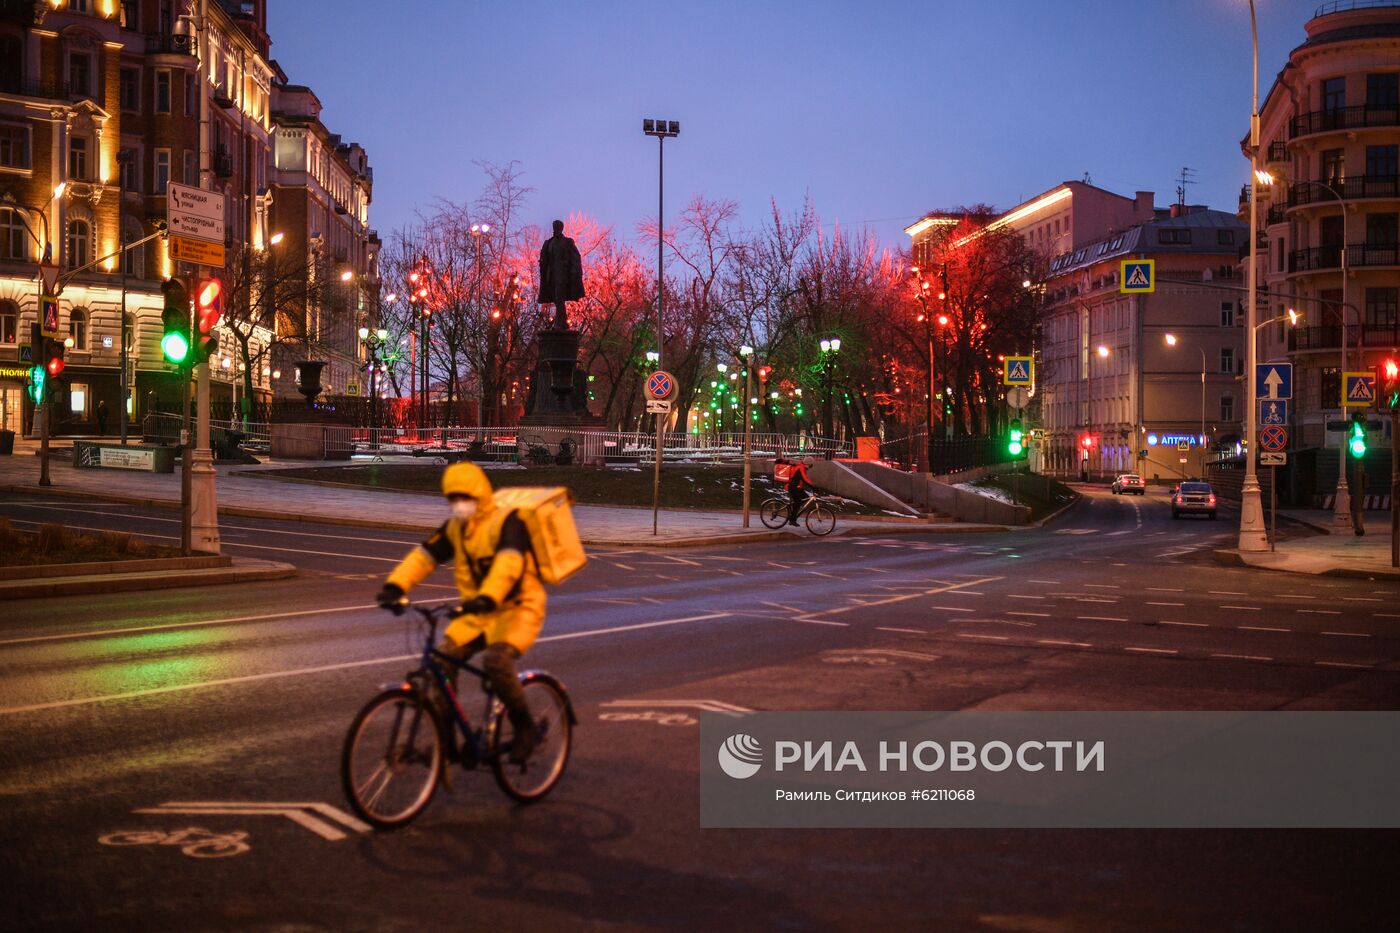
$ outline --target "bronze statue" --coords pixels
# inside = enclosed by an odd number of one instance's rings
[[[556,219],[553,223],[553,236],[542,244],[539,259],[539,285],[538,304],[554,304],[555,316],[550,328],[558,330],[568,330],[566,302],[585,298],[580,254],[573,240],[563,234],[563,222]]]

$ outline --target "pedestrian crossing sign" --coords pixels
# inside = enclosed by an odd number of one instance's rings
[[[1373,405],[1376,397],[1375,388],[1376,375],[1374,371],[1344,373],[1342,405],[1348,407],[1365,407]]]
[[[1120,264],[1120,293],[1128,294],[1137,293],[1150,293],[1155,292],[1155,260],[1123,260]]]
[[[1003,374],[1003,384],[1009,386],[1031,386],[1033,382],[1033,358],[1029,356],[1009,356],[1004,359]]]

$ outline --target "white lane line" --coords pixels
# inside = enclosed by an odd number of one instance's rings
[[[1211,595],[1249,595],[1248,593],[1235,591],[1216,591],[1212,590],[1207,592]]]
[[[938,606],[930,606],[929,609],[953,612],[964,612],[966,613],[975,612],[976,610],[964,607]]]
[[[1318,596],[1298,594],[1275,594],[1276,598],[1291,599],[1307,599],[1314,600],[1318,598]]]
[[[1239,630],[1254,631],[1277,632],[1288,632],[1292,630],[1286,628],[1262,626],[1247,626],[1243,625],[1238,627]]]
[[[848,627],[852,624],[838,621],[816,619],[809,617],[799,617],[791,620],[792,621],[802,623],[844,627]]]
[[[1261,607],[1230,605],[1220,605],[1218,608],[1226,610],[1257,611],[1262,611]]]
[[[1040,617],[1048,618],[1052,615],[1050,613],[1023,611],[1008,611],[1004,614],[1011,616],[1017,616]]]
[[[1158,624],[1165,625],[1188,627],[1199,627],[1203,628],[1210,626],[1205,623],[1160,620]]]
[[[1360,637],[1364,638],[1369,637],[1373,637],[1368,633],[1348,632],[1338,631],[1324,631],[1320,634],[1327,635],[1349,637]]]
[[[1057,581],[1037,579],[1029,579],[1025,582],[1032,583],[1050,585],[1061,585],[1061,581]]]
[[[1359,601],[1382,602],[1385,600],[1373,597],[1343,597],[1343,601]]]
[[[989,635],[966,633],[958,633],[957,637],[972,639],[990,640],[1005,641],[1009,640],[1009,636]]]
[[[1374,616],[1378,618],[1400,618],[1400,614],[1388,613],[1373,613]]]
[[[1314,663],[1319,666],[1340,667],[1344,668],[1369,669],[1374,665],[1343,662],[1317,661]]]
[[[984,596],[986,593],[980,591],[959,590],[954,591],[950,591],[948,595]]]
[[[1217,653],[1209,654],[1210,657],[1215,658],[1244,660],[1261,661],[1272,661],[1273,657],[1235,654]]]
[[[1149,591],[1160,592],[1183,592],[1183,588],[1146,587]]]
[[[921,630],[901,628],[876,626],[876,630],[900,633],[917,634],[927,634],[926,630]]]
[[[1037,595],[1013,594],[1008,594],[1007,598],[1038,600],[1043,600],[1048,597]]]
[[[0,641],[0,646],[4,646],[86,638],[133,635],[156,631],[242,623],[313,615],[355,611],[378,608],[375,603],[365,605],[327,608],[277,613],[135,627],[17,638]]]
[[[1126,618],[1090,616],[1076,616],[1077,619],[1082,620],[1100,621],[1121,622],[1125,622],[1130,621]]]
[[[186,684],[178,684],[133,691],[19,706],[0,708],[0,715],[21,714],[187,691],[330,672],[419,659],[422,653],[415,653],[241,676]],[[702,615],[547,636],[537,639],[537,643],[582,638],[731,617],[729,613],[710,613]]]
[[[1301,614],[1316,614],[1339,615],[1342,613],[1336,610],[1324,610],[1302,609],[1294,610]]]
[[[1086,588],[1108,588],[1115,589],[1122,588],[1118,585],[1098,584],[1086,583],[1082,585]]]
[[[1178,651],[1171,649],[1163,649],[1144,647],[1125,646],[1123,650],[1134,652],[1145,653],[1164,654],[1173,655],[1178,654]]]
[[[1062,640],[1042,639],[1038,639],[1036,643],[1051,645],[1069,646],[1078,647],[1092,647],[1091,643],[1086,643]]]
[[[1003,577],[980,577],[963,583],[949,584],[892,597],[864,604],[839,607],[804,613],[809,617],[839,614],[856,609],[868,609],[888,605],[926,596],[948,594],[958,591],[962,587],[998,581]],[[973,611],[948,607],[933,607],[948,609],[952,611]]]
[[[1144,604],[1155,606],[1162,606],[1183,607],[1187,604],[1178,602],[1166,602],[1148,601]]]

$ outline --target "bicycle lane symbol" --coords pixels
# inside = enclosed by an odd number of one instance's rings
[[[99,836],[99,844],[114,847],[140,846],[151,845],[178,846],[185,856],[193,858],[215,858],[236,856],[250,851],[251,847],[246,841],[248,836],[247,831],[237,831],[218,833],[198,827],[193,826],[168,832],[157,830],[123,830]]]

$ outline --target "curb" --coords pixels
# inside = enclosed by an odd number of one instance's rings
[[[1222,549],[1211,552],[1217,563],[1226,566],[1232,566],[1272,572],[1290,573],[1303,575],[1372,580],[1400,580],[1400,569],[1392,568],[1361,568],[1332,566],[1319,570],[1304,570],[1286,566],[1271,566],[1267,564],[1251,562],[1236,550]]]
[[[235,559],[233,566],[198,570],[89,574],[38,580],[0,583],[0,599],[16,599],[142,591],[197,586],[209,586],[290,578],[298,573],[293,565],[281,562],[250,559]]]
[[[1064,513],[1074,506],[1079,504],[1083,499],[1083,494],[1076,492],[1074,499],[1044,518],[1025,527],[1032,527],[1041,528],[1060,517]]]

